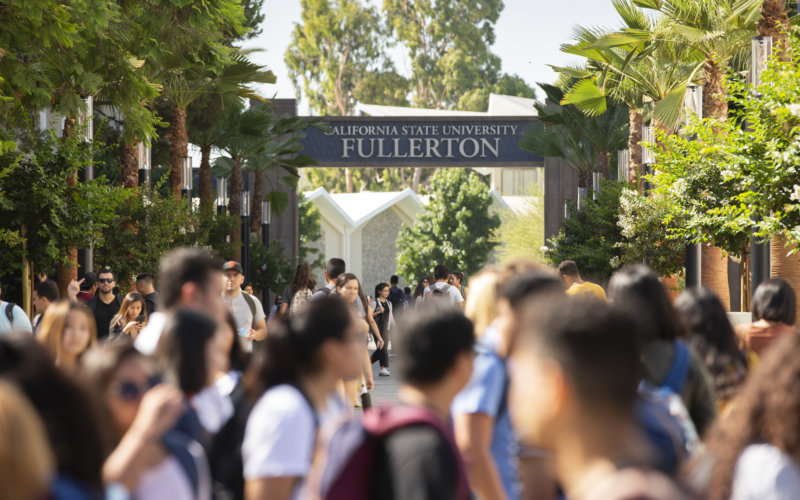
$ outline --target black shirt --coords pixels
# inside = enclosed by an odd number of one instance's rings
[[[423,425],[398,429],[385,439],[377,462],[374,500],[455,500],[458,493],[458,466],[450,445],[436,429]]]
[[[105,304],[100,298],[99,295],[94,297],[87,302],[87,305],[93,313],[95,320],[97,331],[97,339],[103,339],[109,335],[109,329],[112,318],[119,312],[122,302],[119,296],[115,294],[113,299],[109,304]]]
[[[157,304],[158,300],[158,295],[156,291],[151,293],[144,296],[146,310],[148,318],[155,312],[158,310]]]
[[[402,303],[404,299],[404,291],[397,287],[391,287],[389,293],[388,299],[392,304],[395,311],[400,311],[402,308]]]

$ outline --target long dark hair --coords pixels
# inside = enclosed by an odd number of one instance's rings
[[[713,378],[717,397],[724,400],[730,398],[744,381],[747,373],[747,360],[739,348],[735,332],[719,299],[714,292],[704,287],[688,289],[681,294],[675,304],[675,308],[680,314],[689,333],[690,344],[705,362]]]
[[[632,265],[624,268],[613,275],[609,283],[608,296],[620,308],[627,311],[637,322],[640,342],[647,342],[653,340],[665,340],[669,341],[685,337],[685,330],[670,300],[668,293],[654,272],[645,265]]]
[[[0,377],[16,384],[33,405],[43,422],[58,465],[59,472],[99,492],[103,489],[101,470],[113,438],[107,432],[107,422],[102,422],[99,416],[99,406],[92,394],[55,366],[47,351],[28,335],[1,335],[0,340]]]
[[[206,345],[216,334],[217,326],[215,321],[203,313],[187,309],[177,311],[167,323],[155,351],[155,357],[162,371],[165,381],[179,387],[185,395],[190,396],[202,390],[206,385],[209,379],[206,357]]]
[[[306,289],[314,290],[316,286],[316,282],[312,275],[310,266],[306,263],[302,263],[297,266],[295,274],[291,286],[293,294]]]
[[[226,322],[233,332],[234,338],[230,351],[228,355],[229,370],[233,370],[241,372],[245,372],[250,360],[250,354],[244,351],[238,337],[238,328],[234,316],[229,310],[226,316]]]
[[[340,275],[337,279],[336,288],[342,288],[348,282],[354,280],[358,283],[358,297],[363,306],[365,314],[369,307],[369,306],[366,300],[361,284],[356,275],[349,273],[345,273]]]
[[[292,318],[275,320],[270,326],[270,333],[254,354],[248,379],[248,393],[254,398],[270,388],[284,383],[295,384],[302,375],[317,373],[321,368],[318,356],[320,347],[328,340],[346,341],[348,329],[353,319],[347,305],[340,299],[333,297],[327,297],[310,303],[306,309]]]
[[[767,351],[760,364],[734,401],[730,413],[726,418],[718,420],[709,433],[707,444],[708,456],[715,458],[706,498],[710,500],[726,500],[730,498],[737,460],[746,447],[754,443],[765,443],[776,447],[783,453],[791,457],[795,463],[800,463],[800,382],[800,335],[786,335],[777,339],[775,345]]]

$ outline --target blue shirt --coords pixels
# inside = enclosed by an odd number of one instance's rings
[[[517,500],[519,496],[519,488],[517,478],[517,440],[513,430],[507,405],[509,377],[506,368],[506,360],[497,355],[496,347],[500,339],[499,332],[490,326],[476,345],[477,356],[474,361],[473,375],[467,385],[455,398],[452,407],[453,414],[467,414],[482,413],[494,419],[494,426],[490,450],[509,500]]]

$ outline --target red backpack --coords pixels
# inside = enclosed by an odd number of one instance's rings
[[[434,428],[448,443],[456,460],[458,479],[456,499],[465,500],[469,498],[469,492],[465,468],[451,431],[434,411],[426,407],[397,405],[378,408],[367,411],[362,419],[352,418],[345,419],[337,425],[329,427],[321,433],[313,470],[309,477],[307,494],[301,498],[312,500],[369,500],[373,494],[376,463],[383,439],[402,428],[419,425],[424,425]]]

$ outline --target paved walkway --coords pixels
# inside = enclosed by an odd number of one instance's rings
[[[370,392],[373,406],[378,406],[395,402],[397,401],[397,394],[400,383],[399,379],[392,368],[392,361],[396,358],[390,357],[390,372],[392,373],[390,377],[378,376],[379,368],[378,363],[373,363],[373,376],[375,384],[375,388]],[[371,340],[369,347],[371,353],[375,348],[374,343]]]

